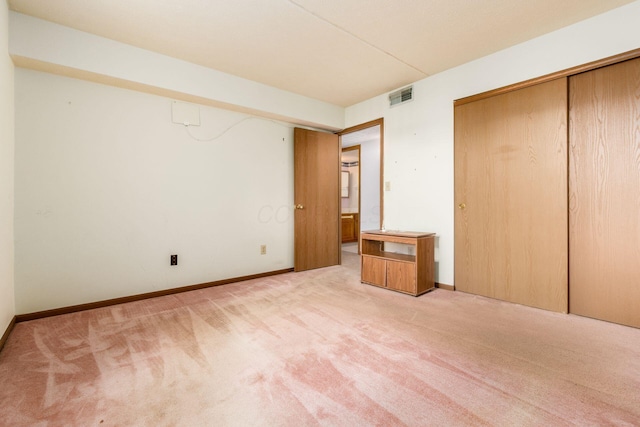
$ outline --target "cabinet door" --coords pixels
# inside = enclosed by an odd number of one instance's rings
[[[343,215],[341,219],[342,225],[342,242],[351,242],[356,240],[354,215]]]
[[[554,311],[566,312],[568,303],[567,140],[567,81],[563,78],[461,105],[455,106],[455,286],[458,290]]]
[[[415,263],[392,261],[387,261],[387,270],[386,279],[388,288],[413,294],[415,295],[416,291],[416,267]]]
[[[362,260],[361,277],[363,282],[373,284],[378,286],[385,287],[386,281],[386,260],[362,255]]]
[[[570,312],[577,314],[632,326],[640,327],[640,158],[640,58],[570,77],[570,202]]]

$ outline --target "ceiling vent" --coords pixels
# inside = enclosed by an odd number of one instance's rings
[[[392,93],[389,95],[390,107],[398,105],[411,101],[413,98],[413,89],[411,85],[409,87],[401,89],[397,91]]]

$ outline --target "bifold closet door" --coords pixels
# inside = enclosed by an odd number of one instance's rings
[[[568,301],[567,136],[567,79],[563,78],[457,106],[455,112],[455,284],[457,290],[560,312],[566,312]]]
[[[570,312],[581,315],[633,326],[640,327],[640,59],[635,59],[570,77],[570,265]]]

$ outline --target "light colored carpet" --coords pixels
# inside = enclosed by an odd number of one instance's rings
[[[311,426],[315,425],[348,426],[467,426],[640,425],[640,330],[584,318],[553,313],[456,292],[437,290],[417,298],[360,284],[357,255],[343,254],[344,265],[300,273],[294,273],[18,324],[0,355],[0,426]]]
[[[342,251],[344,252],[348,252],[356,254],[358,254],[358,242],[352,242],[348,243],[342,243]]]

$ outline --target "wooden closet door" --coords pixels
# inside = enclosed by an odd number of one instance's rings
[[[455,286],[457,290],[565,313],[568,303],[567,146],[567,81],[563,78],[484,99],[455,107]]]
[[[633,326],[640,327],[640,58],[570,77],[570,309],[572,313]]]

